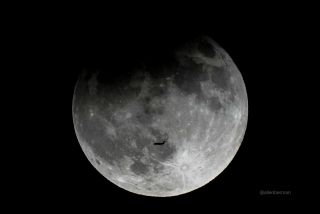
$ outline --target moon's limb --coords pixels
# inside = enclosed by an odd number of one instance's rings
[[[227,53],[212,41],[206,39],[202,45],[183,52],[178,53],[180,64],[175,70],[167,75],[157,79],[149,75],[148,71],[142,71],[135,73],[126,86],[118,91],[114,88],[109,88],[110,92],[102,93],[97,80],[97,74],[93,75],[88,81],[79,80],[76,88],[73,105],[74,122],[76,133],[85,154],[98,171],[116,185],[134,193],[152,196],[172,196],[187,193],[204,185],[216,177],[230,162],[240,146],[246,126],[248,110],[247,97],[243,80],[240,73]],[[162,146],[154,146],[152,142],[160,140],[164,134],[169,135],[168,142]],[[112,97],[119,92],[124,96]],[[210,51],[209,46],[214,47],[214,51]]]

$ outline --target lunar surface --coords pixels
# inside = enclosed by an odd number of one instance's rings
[[[208,37],[201,37],[175,50],[170,59],[160,65],[144,66],[133,69],[125,75],[119,75],[105,71],[86,71],[81,74],[75,88],[72,108],[75,131],[81,147],[91,164],[106,178],[117,186],[133,193],[149,196],[163,197],[180,195],[192,191],[205,185],[211,181],[224,170],[234,157],[242,141],[247,124],[248,112],[248,105],[246,89],[242,76],[230,56],[218,44]]]

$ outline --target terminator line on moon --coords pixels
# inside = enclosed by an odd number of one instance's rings
[[[187,193],[205,185],[212,180],[224,170],[234,157],[243,139],[247,123],[248,113],[248,104],[246,90],[241,74],[229,55],[216,43],[210,37],[201,37],[176,50],[172,56],[172,62],[160,66],[154,71],[147,66],[133,70],[130,74],[120,78],[114,78],[107,72],[83,72],[76,85],[73,100],[73,118],[76,134],[82,149],[91,163],[103,176],[116,185],[124,189],[137,194],[161,197],[174,196]]]

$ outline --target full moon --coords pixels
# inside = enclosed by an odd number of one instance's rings
[[[153,63],[146,63],[122,74],[100,70],[91,71],[85,70],[80,76],[76,84],[73,97],[72,108],[73,121],[76,135],[83,152],[91,163],[104,177],[117,186],[133,193],[147,196],[162,197],[175,196],[193,191],[209,183],[225,169],[234,157],[243,139],[247,124],[248,112],[248,103],[245,85],[241,74],[233,61],[226,51],[208,36],[202,36],[187,43],[178,48],[172,53],[168,53],[166,60],[158,59]]]

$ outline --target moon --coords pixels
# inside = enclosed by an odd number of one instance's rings
[[[153,63],[146,63],[122,74],[110,71],[84,71],[80,76],[76,84],[73,97],[72,108],[73,121],[76,135],[83,152],[96,170],[111,182],[121,188],[133,193],[147,196],[162,197],[175,196],[191,192],[205,185],[211,181],[223,171],[233,159],[241,144],[246,130],[248,114],[248,103],[247,94],[243,78],[237,67],[227,52],[208,36],[201,36],[176,49],[173,53],[168,53],[167,60],[158,59]]]

